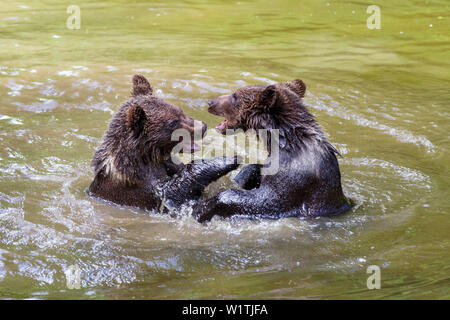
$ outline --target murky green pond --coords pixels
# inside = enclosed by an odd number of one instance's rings
[[[366,8],[374,2],[302,1],[103,1],[75,1],[81,10],[81,29],[72,31],[66,27],[68,1],[5,1],[0,10],[0,298],[86,299],[245,298],[275,298],[450,299],[450,281],[450,186],[449,127],[450,105],[450,31],[449,1],[375,1],[381,8],[381,30],[368,30]],[[131,76],[136,73],[147,75],[159,96],[182,107],[185,112],[213,127],[222,120],[206,113],[206,100],[248,84],[264,84],[301,78],[309,87],[305,101],[343,156],[340,161],[345,193],[357,203],[353,211],[336,219],[260,221],[226,221],[217,219],[206,225],[199,225],[192,217],[173,218],[110,205],[88,198],[85,191],[93,176],[89,163],[113,113],[129,95]],[[377,264],[381,271],[381,290],[369,290],[366,285],[368,266]],[[80,267],[81,289],[68,289],[65,272],[71,265]],[[210,195],[232,184],[226,177],[209,190]],[[209,141],[222,138],[210,132]]]

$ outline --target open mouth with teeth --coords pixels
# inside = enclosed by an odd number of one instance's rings
[[[228,122],[225,118],[225,120],[220,123],[220,124],[216,126],[216,130],[222,133],[223,132],[228,128]]]
[[[236,128],[235,124],[232,124],[232,122],[230,120],[226,119],[217,125],[215,129],[220,133],[223,135],[224,135],[227,133],[227,129],[234,130],[232,129],[236,129]],[[232,133],[230,132],[229,132],[230,134]]]

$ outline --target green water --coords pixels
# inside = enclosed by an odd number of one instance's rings
[[[267,1],[132,1],[75,1],[81,7],[81,30],[66,29],[68,1],[5,1],[0,10],[0,298],[152,299],[177,298],[275,298],[450,299],[449,177],[450,28],[449,1]],[[131,76],[137,72],[147,76],[159,96],[183,108],[186,114],[206,122],[211,129],[222,120],[206,113],[206,100],[248,84],[264,84],[302,78],[308,86],[307,104],[342,155],[340,163],[345,193],[357,203],[353,212],[335,219],[263,221],[259,222],[214,220],[204,227],[189,217],[173,218],[113,206],[87,198],[85,190],[94,176],[88,165],[114,111],[129,96]],[[381,30],[367,29],[367,6],[374,3],[381,7]],[[372,264],[381,267],[381,290],[368,290],[366,268]],[[64,271],[73,264],[81,270],[81,289],[68,289]],[[209,195],[232,185],[226,177],[208,190]],[[210,144],[224,138],[210,131]]]

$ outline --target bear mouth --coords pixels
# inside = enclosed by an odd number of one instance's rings
[[[216,126],[216,130],[222,133],[224,131],[228,128],[228,122],[225,118],[225,120],[220,123],[220,124]]]
[[[232,131],[239,128],[239,126],[235,124],[232,124],[230,120],[226,119],[216,126],[215,130],[223,135],[230,134],[235,134],[236,132]],[[231,130],[229,131],[227,133],[227,130]]]
[[[232,125],[230,121],[227,119],[226,119],[220,123],[216,126],[215,130],[223,135],[225,135],[227,134],[227,130],[229,129],[231,130],[236,129],[236,126]],[[229,132],[229,134],[232,134],[232,132]]]

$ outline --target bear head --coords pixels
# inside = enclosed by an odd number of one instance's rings
[[[134,182],[145,179],[150,167],[156,165],[169,156],[174,146],[181,142],[182,138],[174,139],[173,135],[174,131],[182,129],[191,137],[182,150],[193,152],[199,149],[194,142],[195,139],[204,135],[206,131],[206,124],[185,115],[179,107],[169,103],[155,96],[151,85],[143,75],[134,75],[133,80],[132,97],[122,105],[111,121],[102,143],[96,152],[92,164],[97,174],[101,172],[119,181]]]
[[[261,129],[278,129],[278,141],[280,148],[286,150],[298,150],[313,138],[327,145],[325,149],[329,149],[326,139],[325,135],[311,114],[303,103],[303,98],[306,91],[306,85],[302,80],[297,79],[293,81],[268,85],[251,85],[243,87],[233,93],[220,96],[209,101],[208,111],[213,114],[225,118],[215,129],[222,134],[233,134],[239,129],[244,131],[255,130],[259,139]],[[270,153],[269,140],[271,135],[270,131],[266,136],[266,146]]]
[[[209,100],[208,105],[208,112],[226,119],[215,128],[222,134],[226,134],[227,129],[241,129],[245,131],[251,129],[268,129],[273,128],[276,123],[272,123],[275,118],[279,118],[283,115],[288,118],[288,113],[302,107],[301,100],[305,94],[306,86],[302,80],[297,79],[290,82],[276,84],[267,86],[261,85],[252,85],[243,87],[231,94],[225,95]]]

